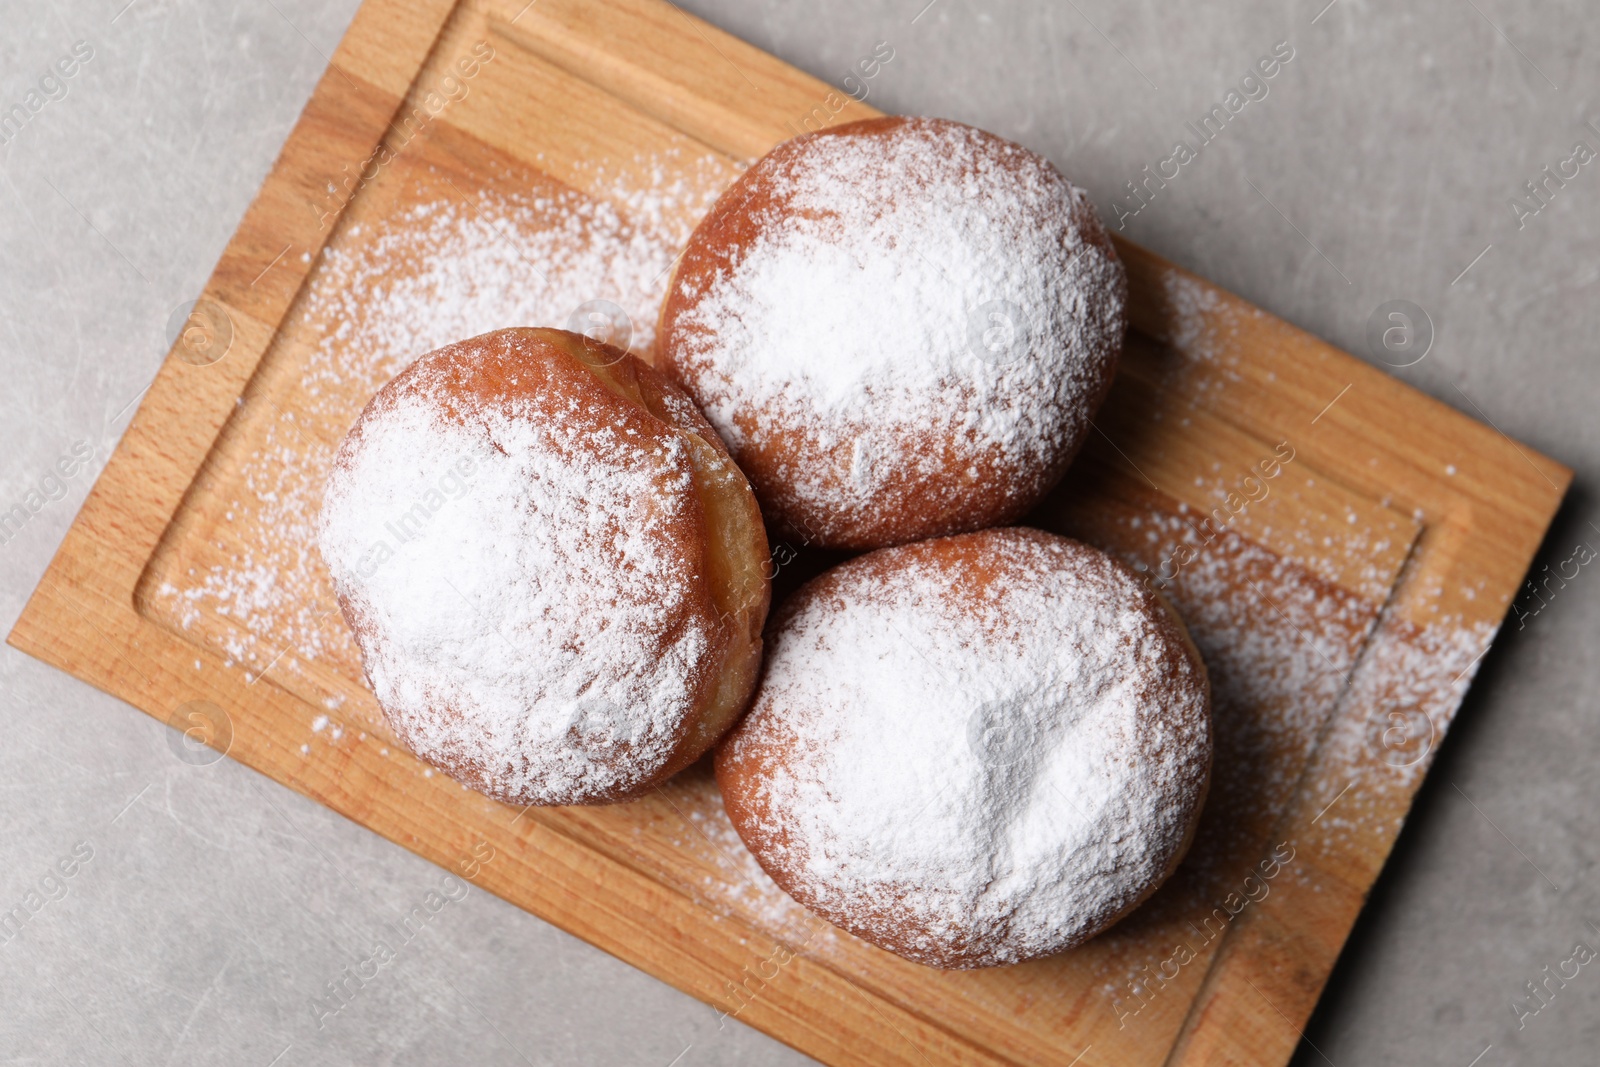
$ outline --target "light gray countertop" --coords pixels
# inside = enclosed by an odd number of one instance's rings
[[[1437,332],[1428,357],[1396,375],[1577,469],[1577,482],[1535,567],[1568,559],[1581,540],[1600,548],[1600,388],[1600,165],[1587,165],[1520,221],[1510,201],[1582,141],[1600,151],[1600,6],[1482,0],[1135,3],[809,2],[689,0],[687,8],[824,79],[838,80],[881,40],[895,49],[869,100],[885,110],[953,116],[1040,149],[1090,192],[1111,223],[1122,188],[1280,40],[1295,50],[1282,75],[1125,227],[1129,237],[1365,359],[1366,322],[1380,303],[1405,298],[1427,309]],[[805,1058],[483,892],[455,900],[345,1012],[319,1026],[310,1004],[355,956],[347,950],[442,880],[432,865],[228,760],[198,768],[175,758],[169,727],[9,648],[0,650],[0,911],[45,883],[52,896],[0,950],[0,1063],[311,1064],[778,1064]],[[47,502],[0,552],[0,627],[10,628],[166,351],[168,315],[197,294],[282,144],[353,11],[354,1],[99,0],[72,5],[0,0],[0,112],[38,92],[41,106],[0,149],[0,511],[38,489]],[[1600,950],[1600,889],[1594,878],[1600,732],[1594,729],[1600,567],[1588,566],[1543,606],[1529,598],[1486,659],[1311,1026],[1297,1063],[1497,1065],[1592,1062],[1600,1030],[1600,963],[1584,968],[1519,1025],[1512,1004],[1580,941]],[[51,472],[75,447],[93,458],[60,482]],[[82,41],[71,79],[40,83]],[[71,878],[43,881],[77,850]]]

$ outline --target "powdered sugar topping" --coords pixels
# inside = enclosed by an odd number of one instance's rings
[[[1005,963],[1057,951],[1096,932],[1166,874],[1188,832],[1210,763],[1205,674],[1178,649],[1130,574],[1087,546],[1024,530],[981,534],[999,577],[977,588],[954,565],[912,545],[841,567],[773,633],[764,688],[732,742],[735,758],[765,750],[780,753],[753,788],[757,832],[774,849],[755,848],[765,864],[793,877],[802,900],[854,931],[893,928],[930,962]]]
[[[753,240],[710,273],[685,266],[676,293],[688,306],[670,327],[667,352],[710,420],[734,451],[764,448],[771,436],[797,436],[801,441],[770,491],[826,535],[883,504],[891,482],[909,479],[924,493],[959,468],[984,467],[989,484],[1013,484],[1018,497],[1034,494],[1081,438],[1121,342],[1125,279],[1087,199],[1043,159],[1013,144],[957,123],[909,119],[883,135],[806,137],[779,147],[718,205],[771,202],[756,214]]]
[[[673,753],[691,713],[710,635],[688,601],[700,563],[676,529],[694,506],[692,467],[682,438],[666,430],[653,439],[595,416],[561,389],[519,390],[447,416],[440,398],[481,355],[482,340],[431,354],[379,396],[334,463],[322,516],[321,549],[355,626],[369,680],[394,729],[419,756],[454,770],[490,794],[527,803],[608,797],[659,770]]]

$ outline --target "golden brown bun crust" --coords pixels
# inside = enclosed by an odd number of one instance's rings
[[[791,896],[835,925],[904,958],[942,969],[963,969],[1024,961],[1077,945],[1115,923],[1147,898],[1178,866],[1192,841],[1209,787],[1212,752],[1209,689],[1205,667],[1180,618],[1125,565],[1088,546],[1038,530],[1007,528],[942,538],[871,552],[819,576],[784,601],[769,626],[767,677],[748,714],[717,748],[714,769],[729,818],[763,869]],[[1162,803],[1174,810],[1176,822],[1161,835],[1154,863],[1127,875],[1127,884],[1067,936],[1020,939],[1008,923],[951,930],[973,918],[969,910],[933,923],[904,892],[881,899],[848,894],[813,876],[817,842],[806,838],[816,824],[782,808],[800,796],[849,805],[848,785],[821,776],[814,740],[828,731],[809,733],[794,724],[813,716],[826,727],[841,716],[886,714],[887,701],[874,706],[821,709],[797,704],[827,690],[794,682],[796,668],[787,648],[797,627],[838,636],[840,609],[887,596],[907,572],[940,575],[948,582],[942,602],[964,612],[991,600],[997,587],[1052,578],[1026,570],[1042,558],[1029,547],[1067,548],[1068,567],[1082,561],[1117,575],[1118,594],[1145,618],[1144,636],[1159,653],[1145,671],[1150,712],[1171,729],[1134,731],[1116,754],[1161,763],[1175,773]],[[984,657],[1005,657],[1018,652],[1003,634],[984,634]],[[829,840],[829,858],[860,855],[862,842],[839,837]],[[941,788],[962,793],[964,778],[928,767]],[[905,797],[895,806],[908,817],[931,809],[924,798]],[[910,645],[912,629],[903,615],[893,635],[896,642]],[[991,699],[998,688],[989,677],[978,679],[976,691]],[[941,663],[956,674],[946,684],[963,686],[962,664]],[[804,665],[817,671],[829,657],[815,657]],[[803,781],[805,789],[787,792],[786,780]],[[1050,618],[1030,621],[1047,628]],[[867,654],[893,654],[874,647]],[[1046,882],[1054,870],[1037,874]]]
[[[751,167],[723,194],[692,234],[669,282],[659,322],[658,364],[680,381],[722,432],[775,530],[798,542],[827,548],[868,549],[1008,523],[1022,516],[1059,480],[1081,446],[1091,417],[1111,387],[1125,327],[1126,278],[1108,234],[1087,197],[1067,183],[1046,160],[998,138],[957,123],[890,116],[846,124],[784,142]],[[719,332],[702,317],[703,306],[737,272],[759,240],[797,217],[818,218],[793,206],[794,175],[818,147],[836,141],[877,141],[899,136],[911,128],[975,144],[974,155],[1028,183],[1057,182],[1049,246],[1052,251],[1080,239],[1099,254],[1081,260],[1061,254],[1056,273],[1075,273],[1071,288],[1050,290],[1056,298],[1076,297],[1081,331],[1060,327],[1023,360],[1053,368],[1046,383],[1003,387],[958,403],[979,414],[1012,405],[1020,388],[1041,395],[1025,426],[1000,448],[976,444],[971,429],[986,417],[976,414],[960,429],[936,425],[932,417],[890,427],[870,419],[859,426],[830,413],[811,426],[787,410],[751,399],[744,370],[729,370],[731,384],[707,369],[719,359],[706,353],[707,334]],[[885,458],[870,502],[847,505],[827,497],[848,485],[859,461],[855,453],[863,429],[894,432],[894,455]],[[890,190],[842,189],[839,196],[861,200],[917,195],[916,189]],[[939,249],[895,248],[894,253],[910,267],[921,269]],[[962,350],[955,374],[986,373],[977,360]],[[950,407],[948,395],[929,400],[930,414]],[[1028,219],[1028,235],[1039,229],[1037,213]],[[759,358],[763,338],[753,337],[749,342]],[[817,307],[814,318],[826,318],[831,308]]]
[[[629,649],[643,661],[661,661],[686,629],[699,628],[709,638],[694,661],[680,666],[692,698],[665,751],[658,745],[649,764],[627,765],[637,752],[624,743],[593,757],[597,765],[583,783],[563,791],[550,788],[540,766],[541,753],[503,741],[491,743],[470,714],[446,702],[403,708],[383,699],[387,687],[375,686],[388,722],[402,743],[455,779],[498,799],[517,804],[584,804],[622,801],[640,796],[702,755],[738,717],[755,686],[762,650],[761,634],[769,602],[768,547],[756,499],[718,437],[680,388],[644,362],[586,337],[554,329],[511,329],[483,335],[423,356],[376,395],[353,427],[336,461],[328,498],[351,496],[366,438],[400,404],[421,401],[447,425],[469,428],[483,423],[485,411],[506,412],[531,399],[559,413],[563,434],[546,439],[557,452],[591,448],[598,435],[635,442],[641,451],[681,443],[692,476],[679,492],[689,496],[671,518],[636,524],[629,534],[654,537],[657,554],[681,561],[680,574],[689,575],[657,632],[633,635],[646,646]],[[333,574],[342,612],[356,637],[370,678],[390,638],[370,604],[368,584],[397,578],[394,567],[371,576],[354,573],[350,560],[329,549],[329,509],[325,507],[323,553]],[[580,647],[607,626],[607,618],[575,618],[565,647]],[[547,668],[540,655],[560,655],[560,649],[527,652],[526,671],[532,676]],[[578,521],[570,515],[540,513],[539,522]],[[585,564],[609,564],[602,546]],[[530,502],[511,499],[506,506],[530,510]],[[584,744],[575,730],[569,743]],[[628,566],[621,556],[608,565]]]

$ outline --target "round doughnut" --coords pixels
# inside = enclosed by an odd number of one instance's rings
[[[1026,512],[1061,476],[1089,429],[1089,420],[1110,387],[1126,324],[1126,275],[1089,198],[1036,153],[981,130],[946,120],[887,117],[846,124],[782,143],[746,171],[720,198],[692,235],[668,285],[658,332],[661,364],[686,387],[749,477],[769,522],[786,536],[826,548],[872,548],[1008,522]]]
[[[677,387],[641,361],[589,338],[554,329],[506,329],[454,344],[422,357],[375,395],[336,454],[320,515],[320,546],[342,609],[359,646],[367,679],[393,731],[415,754],[470,787],[514,804],[585,804],[634,798],[705,752],[744,709],[757,678],[769,595],[767,542],[755,498],[714,431]]]
[[[1035,530],[1006,528],[921,542],[860,556],[815,579],[786,601],[770,629],[765,677],[750,710],[717,750],[715,771],[731,821],[762,867],[793,897],[835,925],[905,958],[946,970],[1009,964],[1055,953],[1085,941],[1134,908],[1173,871],[1188,847],[1207,791],[1212,750],[1208,679],[1204,666],[1177,615],[1127,567],[1085,544]]]

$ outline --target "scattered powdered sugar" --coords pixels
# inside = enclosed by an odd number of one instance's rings
[[[313,395],[355,373],[360,381],[387,381],[420,355],[459,340],[509,326],[566,327],[571,316],[591,300],[607,300],[627,315],[629,336],[616,343],[640,354],[652,350],[656,314],[676,247],[669,231],[660,228],[666,190],[657,197],[636,196],[626,216],[614,204],[559,187],[526,191],[486,190],[473,202],[454,197],[409,205],[368,238],[331,245],[301,319],[322,332],[318,348],[329,357],[309,368],[306,391]]]
[[[1224,301],[1218,289],[1175,271],[1169,271],[1163,277],[1163,293],[1170,311],[1168,324],[1171,331],[1170,344],[1190,357],[1211,360],[1226,351],[1226,338],[1218,337],[1218,318],[1224,309]]]
[[[711,641],[690,597],[698,585],[699,556],[679,533],[696,508],[691,459],[681,436],[664,430],[652,437],[590,409],[552,373],[520,388],[515,376],[491,399],[479,402],[462,382],[483,382],[475,369],[491,356],[529,359],[504,333],[433,353],[380,393],[340,452],[327,487],[320,544],[361,644],[368,679],[392,726],[413,751],[499,798],[527,804],[610,798],[659,772],[675,750],[693,710]]]
[[[166,571],[152,592],[149,607],[224,654],[226,666],[243,665],[254,681],[274,667],[280,679],[303,661],[331,659],[354,663],[354,650],[328,593],[326,575],[314,546],[321,487],[335,447],[302,431],[293,412],[284,411],[267,398],[244,401],[234,416],[238,428],[256,440],[235,481],[229,488],[227,520],[212,543],[179,572]],[[333,708],[334,694],[307,694],[314,701]],[[214,550],[222,550],[225,559],[215,562]]]
[[[813,527],[826,543],[906,498],[997,492],[1031,502],[1081,438],[1119,349],[1124,323],[1125,278],[1086,196],[1034,153],[969,127],[936,120],[907,120],[883,134],[802,138],[782,146],[751,169],[712,212],[736,213],[758,203],[753,240],[704,265],[689,254],[677,277],[684,310],[669,320],[664,352],[736,457],[765,453],[782,467],[756,489],[792,523]],[[967,484],[952,484],[951,469],[969,471]]]
[[[1480,662],[1499,628],[1487,620],[1469,621],[1449,615],[1422,625],[1403,617],[1386,618],[1365,651],[1361,671],[1353,678],[1352,705],[1369,709],[1365,718],[1345,720],[1323,740],[1322,762],[1359,780],[1360,789],[1352,789],[1350,805],[1342,804],[1323,821],[1326,827],[1371,830],[1370,812],[1396,809],[1394,797],[1408,795],[1417,787],[1450,726]]]
[[[730,761],[753,760],[749,799],[735,798],[733,807],[753,813],[742,829],[767,867],[787,876],[799,897],[837,923],[937,966],[992,965],[1045,955],[1091,936],[1163,878],[1186,839],[1211,759],[1205,679],[1136,579],[1091,548],[1029,531],[1011,529],[971,535],[989,578],[971,578],[973,559],[939,555],[936,542],[889,550],[843,566],[800,600],[771,636],[766,679],[754,706],[731,740]]]

